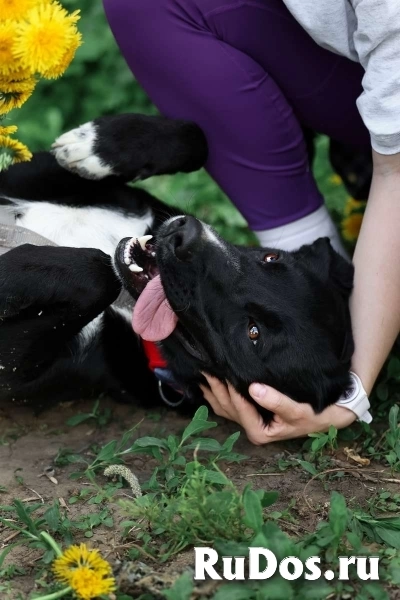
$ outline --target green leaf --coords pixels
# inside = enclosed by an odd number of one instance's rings
[[[337,492],[333,492],[331,498],[330,504],[329,519],[330,526],[335,535],[339,538],[341,538],[345,532],[347,527],[348,517],[348,511],[346,505],[345,497]]]
[[[115,456],[115,451],[117,442],[114,440],[115,441],[111,441],[104,446],[100,451],[96,458],[96,461],[99,462],[104,461],[108,461]]]
[[[230,584],[223,585],[218,589],[216,593],[213,597],[213,600],[252,600],[256,598],[256,591],[249,585],[242,583],[236,583]]]
[[[217,426],[217,422],[210,422],[197,418],[199,419],[193,419],[185,429],[182,435],[181,444],[182,444],[190,437],[196,434],[215,427]]]
[[[398,421],[399,405],[395,404],[395,405],[391,407],[389,414],[389,423],[390,429],[392,433],[394,436],[399,435],[398,430]]]
[[[380,383],[376,388],[376,393],[378,398],[381,402],[385,402],[388,398],[389,394],[389,389],[387,384],[385,383]]]
[[[208,418],[209,411],[207,406],[205,405],[204,405],[200,407],[199,408],[195,413],[193,417],[192,421],[203,420],[201,421],[205,420],[205,422]]]
[[[229,484],[229,479],[222,473],[218,471],[209,470],[205,469],[204,472],[206,480],[210,483],[225,485]]]
[[[244,518],[245,524],[256,532],[260,530],[263,524],[263,516],[261,500],[255,492],[248,487],[244,490],[243,499],[243,504],[245,513]]]
[[[321,449],[328,443],[329,439],[328,435],[324,434],[325,435],[321,435],[312,442],[311,449],[313,453],[317,452]]]
[[[28,528],[29,532],[37,536],[39,535],[39,533],[34,522],[31,518],[28,512],[25,508],[21,501],[15,498],[13,503],[16,509],[17,514],[19,518]]]
[[[389,361],[387,371],[388,377],[391,378],[395,379],[399,378],[400,374],[400,360],[396,357],[391,357]]]
[[[243,542],[239,542],[217,539],[216,539],[213,545],[217,551],[219,555],[226,556],[242,556],[247,557],[249,554],[249,548],[247,543]]]
[[[272,491],[266,492],[262,490],[256,490],[255,492],[259,498],[260,499],[262,508],[266,508],[274,504],[277,500],[279,496],[279,492],[277,491]]]
[[[299,465],[305,470],[313,476],[318,474],[318,472],[312,463],[302,460],[298,460]]]
[[[13,549],[19,545],[20,545],[21,542],[17,542],[8,546],[1,552],[0,557],[0,568],[1,568],[4,561],[7,556]]]
[[[92,418],[92,414],[80,414],[70,417],[66,422],[66,424],[71,427],[76,426],[89,419]]]
[[[337,437],[338,431],[332,424],[329,428],[328,433],[329,440],[332,441],[336,439]]]
[[[219,442],[212,438],[199,438],[189,444],[182,447],[182,450],[193,450],[197,448],[202,451],[217,452],[221,451],[221,446]]]
[[[362,588],[362,592],[365,592],[367,594],[366,598],[371,598],[374,600],[389,600],[389,596],[386,590],[382,587],[380,583],[376,582],[364,582]]]
[[[327,598],[333,597],[334,588],[325,582],[321,579],[321,580],[311,582],[307,582],[301,586],[301,593],[296,595],[296,599],[301,600],[324,600]]]
[[[279,576],[275,576],[274,578],[262,583],[258,592],[257,599],[264,600],[291,600],[295,598],[294,590],[290,582],[285,580]]]
[[[59,506],[56,500],[51,507],[44,512],[43,516],[50,530],[55,531],[59,528],[61,520]]]
[[[236,443],[240,436],[240,432],[235,432],[226,439],[222,446],[223,449],[228,452],[231,452],[235,443]]]
[[[168,448],[166,441],[158,438],[148,436],[137,439],[136,441],[135,441],[132,448],[143,448],[156,447],[164,449]]]
[[[229,462],[240,462],[244,460],[248,459],[248,456],[237,453],[232,452],[228,452],[223,451],[220,453],[220,457],[221,461],[222,459]]]
[[[194,583],[190,574],[186,572],[182,574],[179,578],[169,590],[165,590],[162,592],[167,600],[190,600],[194,587]]]
[[[355,533],[351,532],[347,532],[346,536],[350,544],[355,551],[359,551],[360,550],[362,546],[362,542],[359,536]]]
[[[176,452],[176,451],[178,447],[177,437],[172,435],[169,435],[167,439],[167,446],[170,452],[172,453]]]
[[[393,529],[386,528],[378,526],[373,527],[375,534],[379,536],[383,543],[390,547],[397,548],[395,549],[400,549],[400,532]]]

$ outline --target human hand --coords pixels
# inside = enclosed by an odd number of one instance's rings
[[[230,383],[225,384],[210,375],[203,373],[209,384],[211,389],[201,386],[204,397],[210,404],[217,415],[236,422],[243,427],[250,442],[256,445],[263,445],[268,443],[306,436],[310,433],[327,431],[332,424],[338,429],[346,427],[356,420],[356,415],[350,410],[340,406],[332,405],[326,408],[323,412],[316,414],[310,404],[296,402],[273,388],[262,384],[254,383],[250,385],[249,392],[252,398],[261,406],[275,414],[270,423],[266,425],[255,407],[233,389]]]

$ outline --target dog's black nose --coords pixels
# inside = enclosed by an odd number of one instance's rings
[[[171,236],[175,254],[178,259],[182,261],[190,261],[193,255],[196,245],[199,243],[202,230],[202,225],[196,218],[189,216],[183,216],[176,219],[169,225],[169,233]]]

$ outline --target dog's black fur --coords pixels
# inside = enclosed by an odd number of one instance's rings
[[[61,168],[50,153],[36,154],[32,162],[14,166],[0,176],[0,202],[11,207],[17,223],[29,226],[25,219],[33,200],[37,209],[43,201],[43,221],[49,205],[75,207],[78,211],[97,206],[122,215],[136,225],[148,215],[139,235],[151,231],[156,237],[157,263],[168,300],[179,317],[178,327],[160,346],[181,388],[191,397],[199,398],[198,384],[203,370],[229,382],[248,399],[248,386],[252,381],[266,382],[297,400],[310,402],[317,412],[336,400],[346,386],[353,348],[348,300],[352,288],[353,268],[333,250],[327,238],[294,252],[233,246],[221,240],[206,226],[191,216],[165,220],[176,213],[142,190],[126,186],[124,182],[152,175],[199,169],[206,159],[208,147],[200,130],[194,124],[133,115],[103,118],[92,123],[89,150],[115,174],[101,181],[84,179],[78,175],[95,178],[99,175],[74,159],[74,143],[86,137],[78,130],[55,150],[57,159],[76,174]],[[134,298],[139,294],[134,275],[122,261],[126,238],[118,246],[113,267],[110,256],[98,249],[23,245],[0,256],[0,398],[42,405],[50,400],[73,398],[105,392],[119,399],[147,402],[156,392],[156,381],[147,368],[142,348],[127,319],[113,305],[121,289],[121,280]],[[257,345],[249,337],[249,327],[254,323],[259,330]],[[98,326],[89,336],[85,327],[99,315]],[[62,232],[54,242],[64,245]]]

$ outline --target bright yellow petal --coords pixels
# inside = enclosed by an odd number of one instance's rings
[[[100,596],[108,594],[116,589],[114,577],[104,577],[87,567],[81,567],[76,569],[68,583],[80,600],[91,600]]]
[[[17,81],[9,81],[3,78],[0,78],[0,114],[4,114],[15,108],[20,108],[31,95],[36,85],[36,80],[33,76],[29,78]]]
[[[41,73],[44,78],[49,79],[55,79],[62,76],[69,66],[73,59],[77,50],[82,43],[81,35],[78,31],[73,41],[71,41],[70,46],[61,59],[60,63],[45,71]]]
[[[17,132],[18,128],[17,126],[8,126],[6,127],[0,126],[0,136],[8,136],[13,134]]]
[[[338,186],[342,184],[343,183],[342,179],[339,175],[335,173],[330,176],[329,180],[333,185]]]
[[[28,11],[38,4],[39,0],[0,0],[0,15],[2,20],[6,20],[11,19],[16,20],[20,19],[24,17]]]
[[[19,61],[14,58],[12,51],[12,46],[16,35],[17,23],[12,21],[0,21],[0,77],[10,77],[12,74],[14,79],[17,73],[22,71],[22,67]],[[17,78],[25,77],[23,75]]]
[[[364,209],[366,205],[366,201],[361,201],[353,199],[355,198],[349,197],[346,202],[345,208],[344,209],[344,213],[346,216],[350,215],[353,211],[357,210]]]
[[[75,24],[79,19],[79,11],[70,14],[58,3],[54,2],[49,4],[40,4],[28,12],[24,20],[18,23],[16,36],[12,50],[14,57],[19,60],[22,66],[33,73],[37,72],[43,74],[57,69],[65,60],[66,55],[72,48],[76,49],[81,42],[81,38]]]
[[[11,156],[13,164],[28,161],[32,159],[32,154],[24,144],[7,136],[0,136],[0,153],[3,154],[4,153]]]
[[[342,221],[342,234],[345,239],[351,242],[353,242],[357,240],[361,227],[363,216],[361,213],[354,213],[349,216]]]
[[[94,573],[100,578],[110,578],[112,571],[110,564],[102,558],[98,550],[89,550],[85,544],[81,544],[80,546],[74,545],[65,550],[62,556],[54,560],[53,567],[53,571],[57,579],[70,585],[73,577],[77,570],[84,568],[89,570]]]

